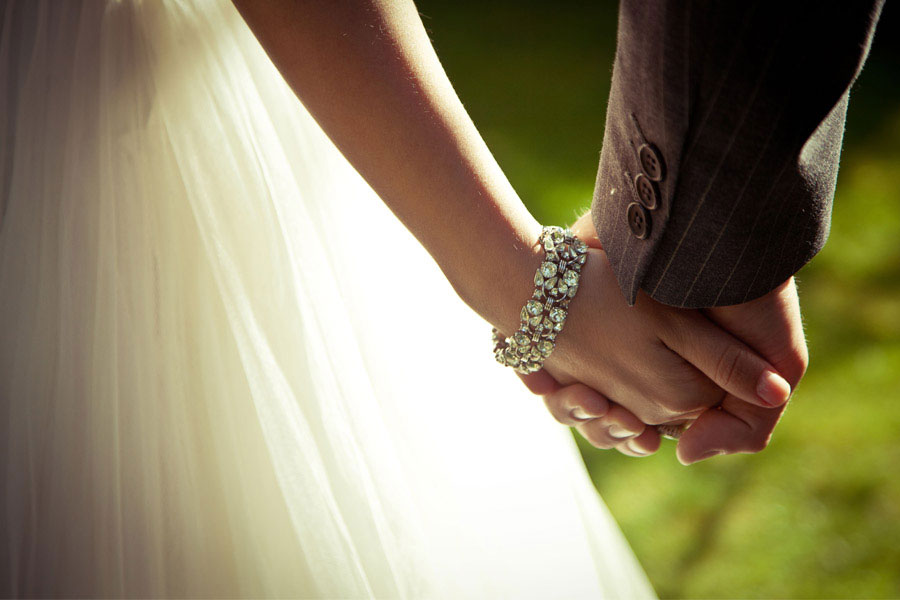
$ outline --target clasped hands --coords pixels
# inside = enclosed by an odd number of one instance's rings
[[[615,449],[632,456],[646,456],[658,450],[661,438],[653,425],[690,423],[677,443],[677,458],[686,465],[722,454],[758,452],[767,446],[791,393],[804,374],[809,360],[793,277],[762,297],[744,304],[700,310],[674,308],[658,303],[641,291],[633,308],[627,305],[587,215],[574,224],[572,230],[591,246],[578,295],[570,306],[566,329],[541,371],[520,377],[531,391],[542,396],[551,414],[561,423],[576,428],[594,447]]]

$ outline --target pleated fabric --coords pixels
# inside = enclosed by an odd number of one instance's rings
[[[492,362],[488,326],[459,301],[435,264],[334,147],[284,82],[230,2],[220,2],[0,1],[0,470],[0,572],[3,595],[80,597],[629,598],[652,596],[652,590],[589,480],[572,440],[510,372]]]

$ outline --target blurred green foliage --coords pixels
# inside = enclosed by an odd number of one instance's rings
[[[723,457],[685,469],[676,462],[670,441],[652,458],[633,459],[580,444],[588,469],[662,598],[900,598],[900,162],[900,60],[897,6],[886,7],[870,59],[852,95],[830,241],[817,258],[798,275],[812,363],[768,450],[758,455]],[[417,4],[451,80],[508,176],[539,220],[550,223],[568,223],[589,206],[601,142],[615,42],[616,2],[482,2],[420,0]]]

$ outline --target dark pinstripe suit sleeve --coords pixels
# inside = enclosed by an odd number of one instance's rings
[[[664,304],[687,307],[704,307],[742,303],[767,293],[806,264],[824,246],[828,233],[849,92],[867,54],[884,0],[844,0],[840,2],[733,2],[657,0],[621,0],[618,41],[603,144],[592,206],[593,221],[627,300],[633,304],[640,289]],[[648,172],[648,164],[640,158],[649,146],[664,165],[640,194],[635,178]]]

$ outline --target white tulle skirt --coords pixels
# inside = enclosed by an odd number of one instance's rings
[[[346,162],[287,87],[232,5],[226,2],[0,1],[0,468],[0,571],[3,596],[232,596],[470,598],[635,598],[653,595],[642,571],[592,486],[571,438],[509,372],[492,361],[488,326],[460,302],[432,260]]]

